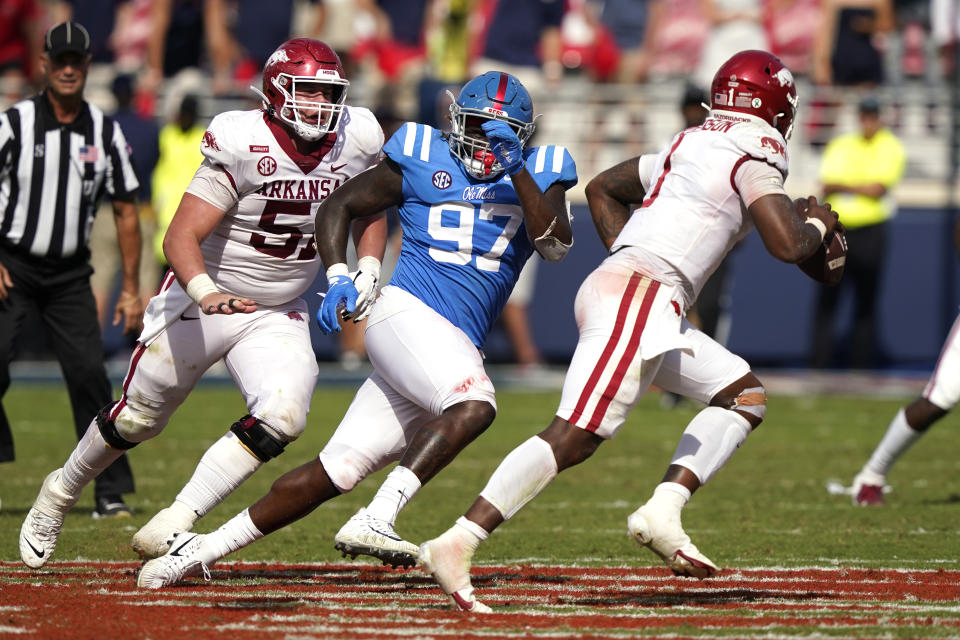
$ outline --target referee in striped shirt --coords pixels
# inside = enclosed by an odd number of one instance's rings
[[[124,331],[136,331],[143,320],[138,278],[141,243],[135,199],[138,184],[121,127],[82,97],[90,60],[90,39],[86,29],[74,21],[54,25],[45,35],[41,66],[47,87],[38,96],[19,102],[0,115],[0,399],[10,387],[9,366],[29,307],[36,307],[49,340],[61,366],[71,402],[77,438],[81,437],[99,411],[112,402],[112,389],[105,370],[101,332],[91,289],[88,238],[99,198],[107,191],[112,200],[123,266],[123,288],[113,316],[114,324],[124,323]],[[95,482],[95,517],[131,515],[121,495],[135,490],[131,471],[125,455],[103,472]],[[14,459],[12,435],[6,414],[0,404],[0,463]]]

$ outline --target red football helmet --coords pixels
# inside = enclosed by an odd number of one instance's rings
[[[779,131],[788,140],[792,131],[798,101],[795,83],[791,73],[775,55],[761,50],[746,50],[736,54],[726,61],[715,74],[711,87],[711,108],[746,113],[761,118]]]
[[[345,77],[341,61],[335,52],[326,44],[317,40],[296,37],[281,44],[268,59],[263,70],[261,97],[268,112],[288,124],[300,138],[313,141],[336,129],[345,100],[349,82]],[[316,101],[317,90],[324,90],[326,101]]]

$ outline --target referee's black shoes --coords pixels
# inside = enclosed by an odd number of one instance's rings
[[[127,518],[131,517],[133,513],[131,508],[125,503],[120,495],[105,495],[96,498],[96,509],[90,514],[94,519],[109,518]]]

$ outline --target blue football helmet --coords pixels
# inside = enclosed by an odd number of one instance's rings
[[[467,82],[450,105],[452,128],[448,138],[452,153],[460,159],[468,173],[479,179],[489,179],[497,176],[505,170],[495,158],[480,126],[484,121],[495,119],[503,120],[516,132],[521,144],[525,146],[535,129],[532,100],[528,91],[514,76],[503,72],[489,71],[478,76]]]

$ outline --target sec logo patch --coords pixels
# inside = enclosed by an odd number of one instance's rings
[[[452,177],[448,172],[441,170],[434,173],[432,177],[432,182],[435,187],[439,189],[447,189],[452,183]]]
[[[260,159],[257,165],[258,170],[261,175],[266,176],[272,175],[277,170],[277,162],[270,156],[265,156]]]

